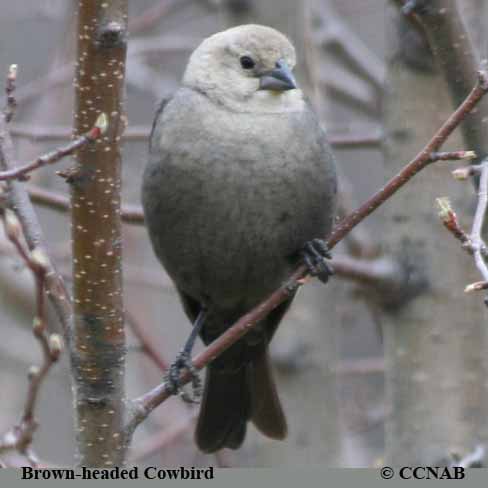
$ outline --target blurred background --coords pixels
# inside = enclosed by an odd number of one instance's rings
[[[154,412],[135,434],[130,461],[141,465],[230,466],[304,466],[364,467],[381,465],[386,460],[430,464],[451,461],[483,449],[488,435],[488,405],[486,312],[482,297],[463,294],[464,285],[479,280],[472,260],[443,228],[435,208],[435,197],[449,196],[462,222],[470,228],[476,200],[472,185],[453,181],[449,171],[456,163],[441,163],[426,170],[333,251],[338,275],[325,287],[313,282],[304,287],[273,341],[272,350],[277,381],[289,422],[289,440],[274,443],[251,429],[242,449],[211,456],[198,453],[192,439],[195,410],[173,397]],[[296,46],[299,60],[295,75],[326,126],[340,168],[341,216],[366,199],[421,149],[453,109],[449,92],[422,33],[402,18],[394,0],[140,0],[130,2],[130,35],[127,66],[126,108],[128,121],[123,148],[123,202],[139,205],[140,181],[147,154],[147,141],[157,101],[177,88],[190,52],[208,35],[231,26],[250,22],[270,25],[287,34]],[[16,118],[12,126],[18,161],[27,161],[71,138],[77,2],[65,0],[0,2],[0,74],[5,74],[11,62],[19,65]],[[190,330],[171,283],[154,256],[143,226],[124,225],[124,274],[129,348],[127,372],[128,394],[137,396],[162,381],[161,363],[170,363]],[[32,279],[2,234],[0,238],[0,393],[0,433],[16,422],[25,397],[27,369],[41,358],[31,332],[34,296]],[[38,413],[40,425],[33,444],[43,463],[71,466],[75,449],[68,359],[65,354],[43,387]],[[37,206],[52,257],[69,282],[71,273],[69,215],[41,205]],[[458,5],[479,56],[486,56],[488,7],[483,0],[459,0]],[[66,184],[55,172],[72,164],[68,162],[36,172],[28,183],[67,196]],[[462,137],[456,133],[445,149],[464,149]],[[158,357],[156,362],[141,345],[151,344]]]

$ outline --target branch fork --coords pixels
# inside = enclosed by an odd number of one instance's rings
[[[23,166],[0,172],[0,181],[11,180],[16,179],[21,181],[25,181],[29,179],[29,173],[30,173],[44,166],[56,163],[65,157],[72,154],[80,148],[99,139],[107,130],[108,126],[108,120],[106,114],[102,113],[97,119],[93,127],[86,133],[77,138],[65,146],[54,150],[46,154],[39,157],[34,161]]]
[[[465,288],[465,293],[469,293],[488,289],[488,267],[485,260],[488,256],[488,248],[482,236],[483,226],[486,216],[488,204],[488,157],[480,164],[454,170],[452,173],[455,178],[461,180],[465,180],[474,175],[479,176],[478,197],[478,202],[471,231],[469,235],[461,228],[456,215],[452,209],[447,198],[438,198],[437,202],[440,208],[439,215],[444,225],[455,238],[461,242],[463,248],[474,257],[475,263],[483,279],[484,280],[469,284]],[[488,307],[488,298],[484,300]]]

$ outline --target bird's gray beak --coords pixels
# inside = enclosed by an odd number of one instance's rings
[[[285,61],[281,60],[276,64],[276,68],[263,74],[260,78],[259,90],[285,91],[297,88],[297,83],[291,70],[288,66]]]

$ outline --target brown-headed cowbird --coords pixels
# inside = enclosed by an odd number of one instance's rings
[[[187,315],[194,324],[193,333],[181,355],[173,365],[170,382],[176,391],[180,368],[189,366],[189,354],[196,332],[207,345],[284,282],[303,258],[311,271],[325,281],[330,271],[325,261],[327,250],[319,238],[329,233],[334,219],[336,195],[336,176],[333,158],[324,131],[294,80],[295,51],[286,36],[266,26],[244,25],[216,34],[205,40],[191,55],[180,89],[169,99],[164,101],[156,115],[150,141],[150,157],[143,177],[142,198],[147,226],[155,253],[174,282]],[[196,430],[196,443],[202,451],[212,452],[224,447],[237,448],[242,444],[249,419],[264,434],[275,439],[283,439],[287,432],[286,422],[271,373],[268,355],[268,345],[291,301],[291,296],[245,336],[212,362],[208,368],[200,413]]]

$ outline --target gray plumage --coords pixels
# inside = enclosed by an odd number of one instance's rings
[[[150,142],[150,154],[143,181],[142,198],[147,226],[155,253],[176,285],[189,319],[194,321],[203,305],[209,310],[201,335],[205,343],[211,342],[237,319],[281,285],[296,267],[304,244],[312,239],[325,236],[331,229],[335,212],[336,180],[333,158],[324,133],[315,115],[298,89],[285,91],[259,90],[259,79],[284,60],[292,69],[294,62],[294,50],[284,36],[270,28],[259,26],[242,26],[212,36],[197,49],[190,60],[182,86],[170,100],[164,102],[157,114]],[[244,438],[247,419],[251,419],[261,431],[272,437],[281,438],[286,435],[286,424],[271,376],[267,356],[267,346],[291,299],[216,360],[210,368],[197,431],[197,442],[204,451],[213,451],[225,446],[237,448]],[[242,68],[238,60],[245,54],[257,62],[252,74]]]

